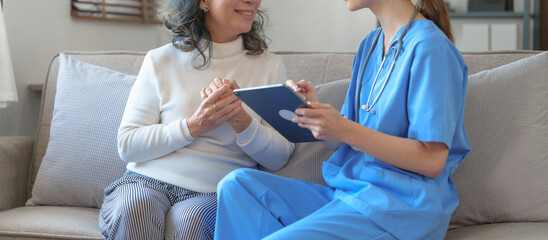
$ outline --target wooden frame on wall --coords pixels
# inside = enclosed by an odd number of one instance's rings
[[[72,17],[82,19],[115,22],[142,23],[145,24],[160,24],[161,22],[156,14],[159,7],[161,0],[71,0],[71,13]]]
[[[548,1],[541,1],[540,4],[539,19],[540,17],[539,25],[540,23],[539,44],[539,49],[542,50],[548,50]]]

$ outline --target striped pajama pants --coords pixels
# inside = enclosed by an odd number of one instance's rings
[[[216,214],[216,193],[199,193],[159,181],[127,170],[123,176],[105,189],[105,197],[99,214],[99,227],[104,239],[134,239],[138,240],[173,239],[190,239],[194,240],[213,239]]]

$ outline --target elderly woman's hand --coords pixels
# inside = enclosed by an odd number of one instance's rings
[[[237,134],[245,130],[251,124],[252,120],[251,116],[245,111],[241,105],[241,100],[240,105],[236,108],[233,116],[227,119],[227,121],[234,129]],[[219,89],[228,86],[232,90],[240,88],[235,80],[216,78],[210,85],[207,89],[202,89],[201,96],[202,94],[202,99],[205,99]],[[231,90],[230,92],[225,94],[222,98],[227,98],[231,99],[235,98],[238,99]]]
[[[230,85],[224,85],[226,86],[217,87],[208,90],[209,94],[206,94],[206,89],[202,89],[201,96],[202,94],[202,102],[193,114],[187,120],[187,125],[192,137],[197,137],[216,128],[229,119],[233,118],[240,111],[242,102],[233,94]]]

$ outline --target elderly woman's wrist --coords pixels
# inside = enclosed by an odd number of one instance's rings
[[[252,123],[252,119],[251,116],[247,115],[247,116],[241,119],[235,118],[231,119],[229,122],[234,129],[235,133],[240,133],[247,129],[251,124]]]

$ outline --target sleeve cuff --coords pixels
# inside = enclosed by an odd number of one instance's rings
[[[186,118],[185,118],[181,120],[181,124],[183,136],[188,142],[192,142],[194,139],[191,135],[187,123]]]
[[[258,121],[254,118],[253,117],[251,124],[245,130],[240,133],[236,134],[236,137],[238,145],[242,146],[248,144],[251,140],[252,138],[255,134],[257,130],[258,126]]]

